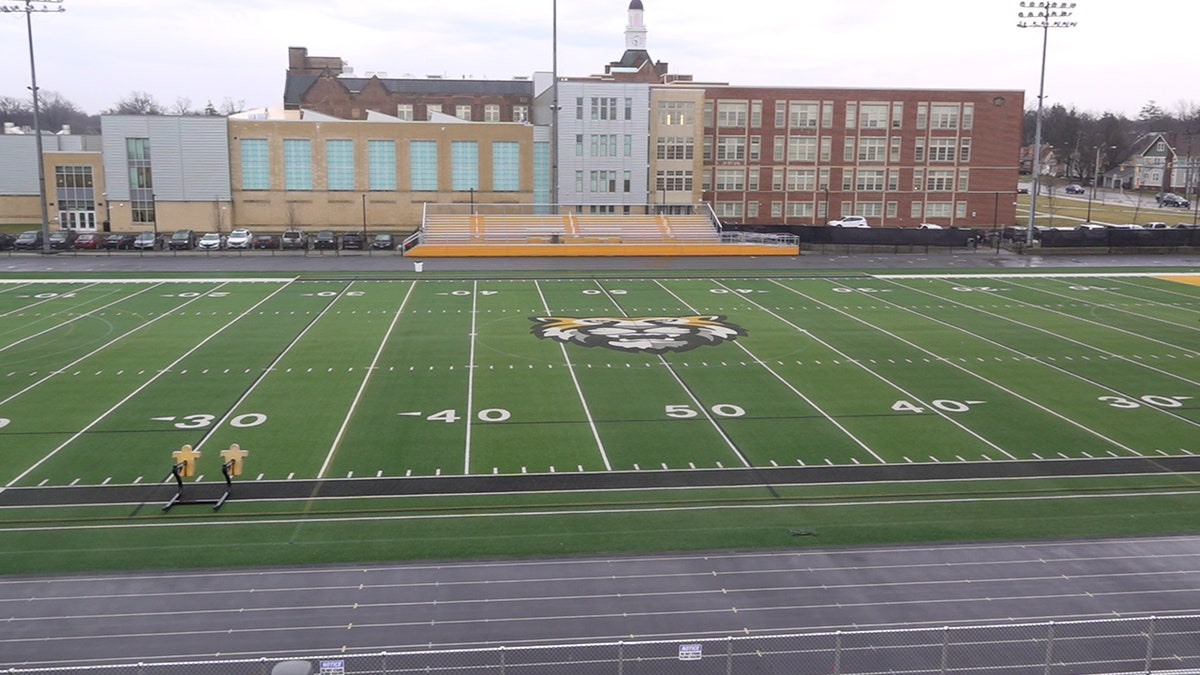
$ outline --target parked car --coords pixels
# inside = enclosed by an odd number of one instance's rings
[[[1090,222],[1084,222],[1077,225],[1075,229],[1080,231],[1091,230],[1102,230],[1106,229],[1104,225],[1099,224]]]
[[[223,239],[221,233],[212,232],[203,234],[197,244],[197,248],[204,250],[220,250],[223,246]]]
[[[123,234],[119,236],[132,236],[132,240],[129,246],[123,246],[119,248],[129,248],[137,250],[154,250],[162,247],[157,233],[151,230],[146,230],[140,232],[135,235]]]
[[[42,232],[38,230],[31,230],[20,233],[16,238],[14,242],[14,249],[19,250],[41,250],[43,246]]]
[[[370,245],[372,249],[383,250],[393,250],[395,246],[394,236],[390,233],[377,233],[373,239]]]
[[[1069,184],[1064,188],[1064,192],[1068,194],[1081,195],[1086,193],[1086,189],[1082,186],[1077,184]]]
[[[105,237],[103,247],[108,250],[130,250],[134,249],[137,242],[139,240],[140,234],[129,232],[119,232],[117,233],[112,233]],[[152,243],[155,238],[153,232],[150,232]]]
[[[1173,193],[1162,193],[1156,196],[1159,205],[1165,207],[1190,208],[1190,202],[1185,198]]]
[[[362,250],[364,247],[364,238],[361,232],[355,231],[351,231],[344,233],[341,237],[341,249],[351,249]]]
[[[1170,227],[1166,222],[1156,221],[1151,221],[1143,224],[1143,229],[1167,229]]]
[[[253,235],[249,229],[236,229],[231,232],[226,239],[225,245],[227,249],[248,249],[252,247]]]
[[[51,249],[56,250],[70,250],[74,247],[74,243],[78,236],[76,232],[72,230],[57,230],[49,234],[49,240]]]
[[[312,248],[315,250],[336,250],[338,247],[337,235],[332,231],[328,230],[322,230],[314,237]]]
[[[934,230],[940,230],[944,228],[940,225],[929,223],[920,223],[917,229]]]
[[[0,250],[12,250],[14,247],[15,237],[7,232],[0,232]]]
[[[1140,230],[1144,229],[1142,225],[1137,224],[1133,223],[1128,223],[1124,224],[1112,224],[1107,226],[1108,229],[1119,230]]]
[[[306,234],[300,230],[288,230],[283,233],[281,240],[281,248],[288,249],[306,249],[308,240]]]
[[[101,235],[91,232],[85,232],[79,234],[74,243],[76,249],[83,250],[94,250],[102,247],[102,240]]]
[[[828,225],[833,227],[854,228],[870,228],[869,224],[866,218],[862,216],[853,215],[849,215],[828,222]]]
[[[194,248],[196,244],[196,237],[194,231],[190,229],[181,229],[175,231],[168,242],[168,248],[171,250],[190,250]]]
[[[270,234],[258,234],[253,237],[252,246],[255,249],[275,249],[280,247],[279,240],[276,235]]]

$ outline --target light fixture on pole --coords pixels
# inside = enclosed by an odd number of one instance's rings
[[[1023,1],[1019,4],[1022,9],[1018,14],[1019,20],[1017,26],[1021,28],[1039,28],[1043,30],[1043,40],[1037,109],[1035,121],[1035,135],[1032,159],[1033,176],[1026,239],[1027,244],[1032,245],[1036,210],[1036,203],[1040,186],[1042,125],[1046,58],[1049,28],[1068,28],[1076,26],[1076,22],[1066,20],[1073,14],[1076,2],[1037,1]]]
[[[24,12],[26,16],[30,66],[33,119],[37,160],[37,170],[39,189],[43,253],[51,253],[49,237],[49,222],[45,176],[43,165],[43,145],[40,124],[40,109],[36,76],[31,17],[33,13],[63,12],[62,0],[24,0],[22,4],[0,5],[0,12],[7,13]]]

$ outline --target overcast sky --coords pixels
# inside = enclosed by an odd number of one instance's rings
[[[434,75],[502,79],[551,70],[554,0],[113,0],[64,0],[64,13],[35,14],[33,27],[39,87],[62,95],[89,113],[99,113],[135,91],[148,93],[169,109],[183,97],[195,108],[229,99],[256,108],[281,101],[289,46],[306,46],[312,56],[341,56],[357,73],[384,72],[390,77]],[[1024,89],[1027,108],[1036,105],[1043,30],[1017,27],[1020,0],[864,0],[837,2],[798,0],[643,0],[650,56],[702,81],[749,85],[891,88]],[[1190,34],[1200,22],[1200,3],[1195,0],[1079,0],[1074,12],[1075,28],[1049,30],[1045,101],[1097,114],[1110,111],[1133,117],[1151,100],[1171,113],[1196,105],[1200,87],[1192,71],[1198,55]],[[566,77],[595,74],[622,55],[629,0],[558,0],[558,73]],[[28,44],[23,14],[0,14],[0,95],[29,100]],[[23,0],[0,0],[7,7]]]

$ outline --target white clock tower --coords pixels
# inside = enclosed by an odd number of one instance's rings
[[[625,33],[626,50],[646,50],[646,29],[643,22],[644,9],[641,0],[631,0],[628,10],[628,23]]]

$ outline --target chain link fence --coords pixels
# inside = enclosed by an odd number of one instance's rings
[[[320,657],[102,665],[82,667],[29,669],[13,668],[2,672],[38,674],[78,672],[118,675],[320,675],[419,673],[488,673],[530,675],[680,675],[833,674],[860,675],[890,673],[919,674],[966,673],[1063,675],[1157,673],[1177,675],[1200,672],[1200,615],[870,631],[850,631],[669,641],[640,641],[454,650],[388,652]]]

